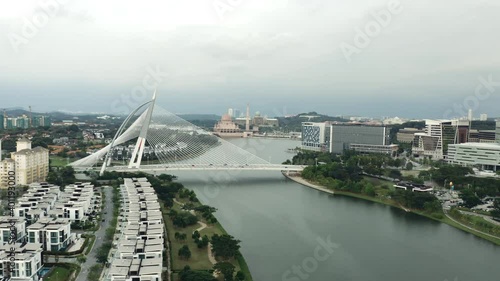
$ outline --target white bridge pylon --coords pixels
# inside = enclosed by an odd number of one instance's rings
[[[100,170],[101,175],[106,171],[150,171],[158,172],[172,170],[266,170],[291,171],[302,171],[305,166],[273,164],[227,141],[216,136],[212,133],[198,127],[156,105],[156,90],[152,99],[141,105],[130,113],[118,130],[110,144],[98,151],[84,158],[69,164],[79,171],[92,170]],[[148,165],[140,165],[147,159]],[[125,160],[129,161],[128,165],[123,164]],[[135,119],[130,126],[128,124]],[[141,115],[135,116],[142,111]]]

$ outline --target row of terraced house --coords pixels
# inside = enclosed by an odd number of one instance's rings
[[[89,183],[77,183],[65,187],[63,191],[57,186],[46,183],[33,183],[22,197],[18,199],[13,209],[13,216],[0,216],[0,279],[5,278],[18,281],[37,281],[41,279],[41,272],[43,264],[42,257],[42,252],[51,252],[64,251],[72,245],[77,237],[71,231],[71,223],[89,220],[98,212],[100,197],[94,194],[94,186]],[[11,235],[11,224],[15,224],[16,235]],[[12,244],[13,236],[16,241]]]
[[[160,207],[156,193],[146,178],[132,178],[130,179],[124,179],[124,183],[120,188],[123,205],[121,207],[113,248],[110,254],[111,256],[109,269],[104,272],[104,280],[115,281],[161,281],[163,259],[164,241],[164,224]]]

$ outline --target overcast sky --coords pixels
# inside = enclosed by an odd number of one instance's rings
[[[400,0],[219,0],[106,0],[65,0],[48,8],[41,4],[54,1],[2,1],[0,7],[0,108],[32,105],[34,111],[62,110],[76,112],[125,113],[152,94],[152,87],[158,82],[158,103],[170,111],[178,113],[222,113],[230,107],[242,109],[250,102],[251,110],[272,116],[314,111],[332,115],[395,116],[414,118],[446,118],[461,115],[466,107],[472,107],[476,116],[485,112],[492,116],[500,116],[500,0]],[[368,38],[369,42],[355,41],[355,36]],[[376,13],[383,26],[375,22]],[[368,30],[372,35],[358,35]]]

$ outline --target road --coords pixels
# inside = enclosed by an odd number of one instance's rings
[[[101,189],[105,195],[105,202],[103,202],[103,217],[105,220],[104,222],[100,221],[101,225],[98,231],[94,233],[96,237],[95,243],[91,251],[87,257],[86,263],[81,264],[81,272],[75,281],[87,281],[88,276],[90,267],[98,263],[95,256],[98,249],[102,246],[105,235],[105,230],[110,227],[110,223],[113,217],[112,188],[107,186],[101,188]]]

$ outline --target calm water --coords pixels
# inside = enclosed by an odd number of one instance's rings
[[[178,172],[179,179],[186,187],[195,190],[201,201],[218,209],[216,216],[229,233],[241,240],[242,252],[249,266],[255,281],[312,280],[413,281],[496,281],[500,280],[500,247],[449,226],[386,206],[347,197],[333,196],[287,181],[279,172]],[[276,164],[294,156],[285,150],[298,146],[300,142],[288,140],[237,139],[230,141]],[[324,250],[325,241],[329,241],[334,245]]]

